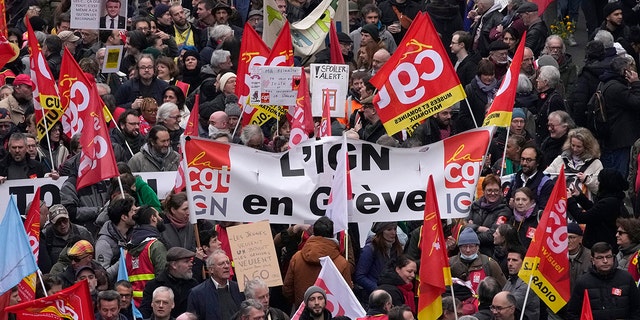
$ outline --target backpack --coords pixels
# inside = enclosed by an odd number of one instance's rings
[[[597,139],[606,139],[610,136],[609,124],[607,123],[606,108],[604,93],[607,87],[605,83],[600,82],[597,87],[596,92],[592,95],[587,104],[587,128],[591,130],[591,131]]]

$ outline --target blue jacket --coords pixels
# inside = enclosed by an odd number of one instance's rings
[[[218,298],[217,291],[211,277],[202,283],[193,288],[189,294],[187,302],[187,311],[194,313],[201,319],[214,320],[228,320],[226,319],[222,319]],[[234,302],[239,306],[241,302],[245,300],[244,294],[240,293],[238,283],[234,281],[229,281],[229,289]]]

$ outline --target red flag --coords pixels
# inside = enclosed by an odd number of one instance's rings
[[[542,16],[544,13],[549,4],[553,1],[551,0],[534,0],[530,1],[538,5],[538,12],[539,16]]]
[[[189,90],[190,84],[178,80],[175,84],[177,87],[181,89],[185,96],[188,96],[188,92]]]
[[[522,268],[517,275],[528,284],[532,276],[536,279],[531,288],[550,309],[557,312],[569,301],[570,293],[567,224],[566,217],[567,197],[564,165],[559,174],[549,200],[543,212],[542,217],[535,231],[533,239],[527,251]]]
[[[323,137],[328,137],[332,135],[331,128],[330,105],[329,96],[328,92],[326,92],[324,97],[323,110],[322,117],[320,125],[318,137],[322,138]]]
[[[415,126],[424,119],[449,107],[465,98],[465,92],[463,87],[460,83],[446,51],[435,29],[432,24],[428,14],[420,14],[414,20],[398,48],[384,66],[370,81],[374,85],[380,89],[374,98],[374,105],[388,134],[392,135],[406,128]]]
[[[10,61],[15,57],[17,57],[16,50],[15,52],[13,48],[7,39],[4,35],[0,34],[0,69],[2,68]],[[2,29],[5,34],[6,32],[6,26]],[[0,19],[0,20],[4,20],[4,14]],[[0,0],[1,3],[4,3],[4,1]]]
[[[337,34],[335,26],[335,22],[332,20],[330,24],[330,29],[329,33],[330,37],[330,58],[331,64],[345,64]]]
[[[289,22],[287,20],[282,28],[274,45],[267,60],[267,65],[274,66],[294,66],[293,53],[293,47],[291,34]]]
[[[6,18],[6,4],[5,0],[0,0],[0,31],[1,33],[5,38],[8,37],[8,28]]]
[[[584,291],[583,302],[581,311],[581,315],[580,319],[583,320],[594,320],[592,313],[588,291],[586,288]]]
[[[484,120],[483,126],[489,126],[493,125],[503,127],[508,127],[511,125],[511,121],[517,86],[520,67],[523,59],[523,55],[526,37],[526,31],[525,31],[510,66],[490,107]]]
[[[309,92],[309,88],[307,84],[305,72],[302,70],[296,101],[296,105],[294,111],[292,119],[289,146],[291,148],[308,139],[310,134],[314,132],[314,125],[312,116],[311,103]]]
[[[184,133],[185,136],[198,136],[199,134],[199,128],[199,94],[196,94],[194,104],[189,117]]]
[[[11,296],[12,292],[11,289],[0,296],[0,320],[7,320],[10,313],[5,311],[5,308],[8,307],[11,300]]]
[[[82,188],[119,175],[107,127],[102,110],[102,108],[96,86],[89,87],[91,98],[85,109],[79,112],[78,118],[87,124],[87,130],[80,136],[80,144],[82,148],[76,186],[77,191]]]
[[[83,280],[65,289],[47,297],[22,303],[12,306],[6,308],[5,311],[15,313],[19,319],[87,319],[89,320],[94,319],[93,305],[87,280]]]
[[[334,232],[337,233],[347,229],[348,225],[348,218],[351,212],[352,205],[350,201],[353,199],[353,195],[350,176],[350,169],[349,160],[347,139],[346,135],[343,135],[343,140],[337,162],[335,173],[333,179],[327,207],[325,215],[331,219],[334,223]]]
[[[33,30],[28,19],[26,19],[28,38],[28,43],[30,51],[30,59],[31,79],[34,83],[33,92],[33,101],[35,112],[38,140],[41,140],[45,135],[62,117],[62,112],[57,86],[43,54]],[[46,112],[46,120],[42,118]]]
[[[236,94],[239,98],[239,103],[243,111],[242,122],[243,126],[253,123],[261,125],[262,123],[260,115],[265,112],[253,107],[249,104],[249,100],[251,76],[250,71],[251,67],[265,65],[270,54],[270,50],[260,37],[250,25],[246,23],[244,29],[240,52],[240,58],[238,62],[237,75]]]
[[[39,251],[40,229],[40,209],[41,203],[40,196],[41,190],[39,186],[28,210],[24,225],[32,252],[37,262]],[[30,301],[35,299],[36,273],[34,273],[22,279],[18,286],[19,294],[21,301]]]
[[[438,203],[434,181],[431,175],[428,181],[425,203],[424,219],[421,234],[420,246],[422,253],[419,273],[420,279],[419,289],[418,316],[419,319],[438,319],[442,314],[442,305],[441,296],[445,291],[447,285],[452,285],[451,276],[441,219],[438,207]]]

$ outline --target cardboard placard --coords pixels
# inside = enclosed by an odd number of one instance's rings
[[[259,278],[266,282],[269,287],[282,285],[283,284],[277,257],[271,233],[269,221],[265,220],[249,224],[244,224],[227,228],[231,248],[233,257],[235,270],[240,290],[244,291],[245,283],[255,278]]]

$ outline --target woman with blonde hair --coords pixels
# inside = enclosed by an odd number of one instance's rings
[[[554,160],[544,172],[552,175],[560,173],[560,168],[564,165],[567,178],[567,186],[573,183],[577,187],[578,187],[586,194],[589,199],[593,199],[593,195],[597,194],[599,185],[597,177],[603,166],[599,159],[600,155],[600,150],[599,143],[588,129],[580,127],[569,131],[566,141],[564,145],[562,154],[555,158]]]

